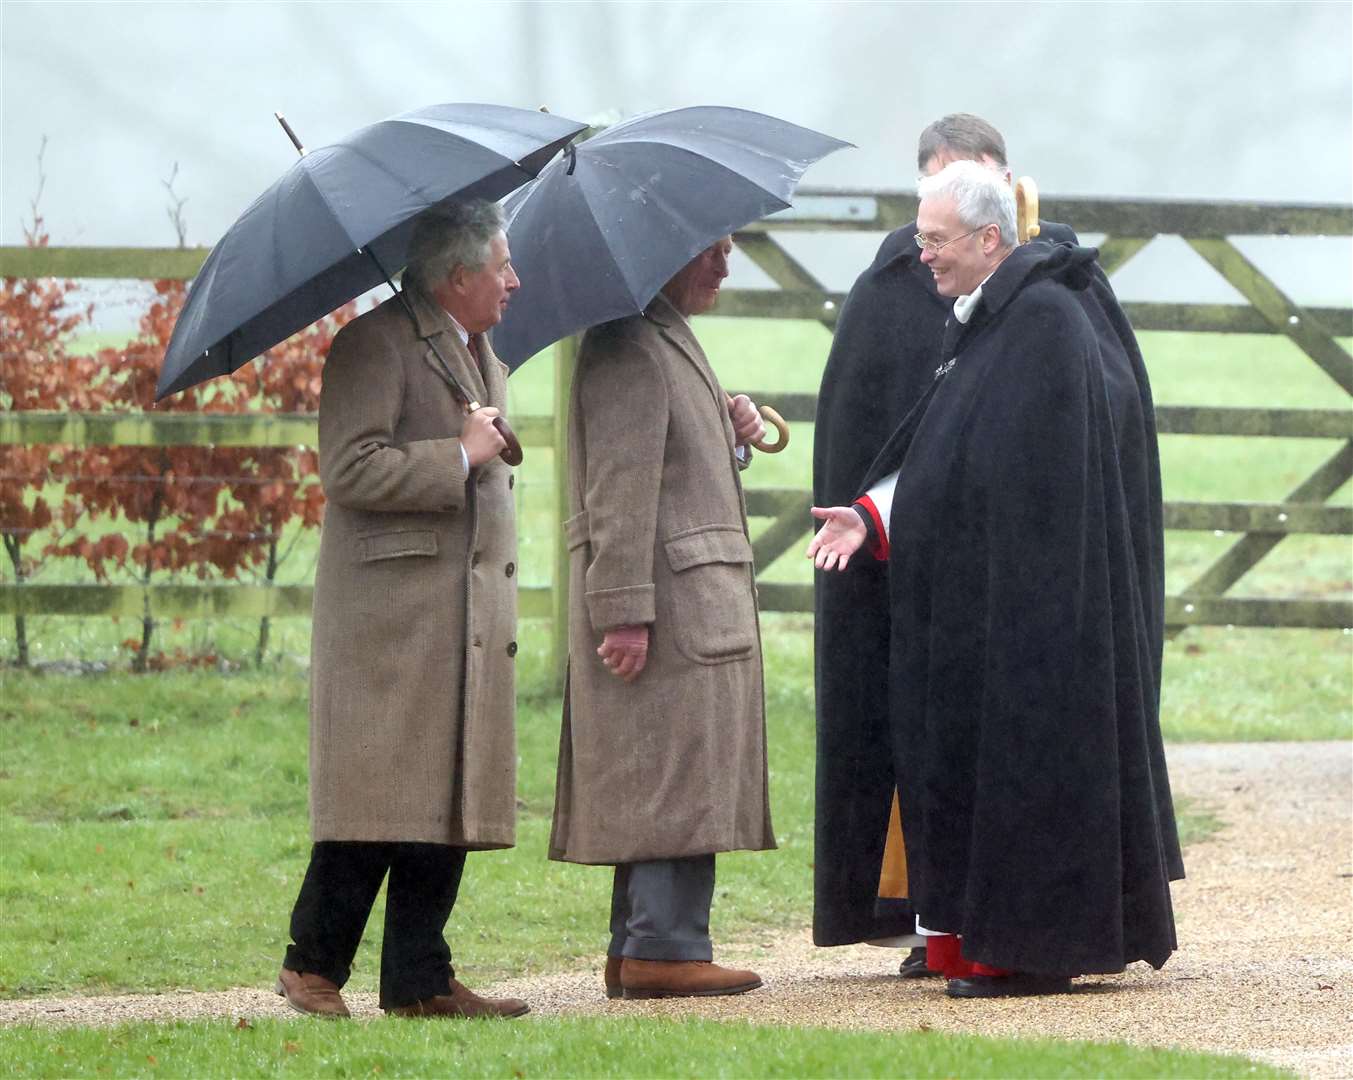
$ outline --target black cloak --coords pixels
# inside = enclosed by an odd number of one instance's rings
[[[891,606],[890,711],[894,769],[908,780],[899,789],[912,901],[927,928],[963,934],[965,958],[1013,970],[1059,974],[1114,972],[1140,958],[1159,968],[1177,945],[1168,882],[1183,875],[1158,718],[1163,592],[1159,467],[1148,382],[1134,338],[1090,249],[1036,244],[1016,248],[987,281],[968,325],[949,324],[940,371],[864,477],[865,489],[900,467],[891,513],[888,593]]]
[[[911,909],[906,901],[877,902],[877,889],[895,780],[890,752],[887,696],[889,627],[886,567],[860,558],[849,574],[817,574],[815,593],[815,657],[817,716],[814,942],[824,947],[913,932]],[[953,302],[937,295],[930,270],[920,260],[914,222],[886,236],[871,266],[860,275],[842,306],[818,396],[813,463],[813,496],[816,506],[845,505],[858,494],[869,464],[925,391],[938,364],[942,331]],[[1075,233],[1066,226],[1042,221],[1040,240],[1075,242]]]

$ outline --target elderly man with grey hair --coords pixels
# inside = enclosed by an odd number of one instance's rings
[[[467,851],[513,846],[515,822],[514,674],[516,602],[513,473],[499,456],[505,442],[492,423],[505,403],[507,369],[493,354],[487,338],[517,286],[499,208],[481,202],[443,205],[421,217],[414,231],[402,297],[391,298],[347,325],[336,335],[324,368],[319,415],[320,476],[327,501],[314,593],[310,718],[310,803],[313,849],[293,915],[277,991],[300,1012],[330,1017],[349,1016],[341,993],[381,882],[389,877],[380,970],[380,1006],[394,1015],[426,1017],[506,1017],[527,1012],[524,1001],[481,999],[456,980],[443,930],[457,896]],[[469,412],[456,383],[484,406]]]
[[[911,898],[928,937],[929,965],[947,975],[947,994],[964,999],[1065,992],[1078,974],[1117,972],[1138,959],[1160,968],[1176,946],[1169,882],[1183,875],[1158,718],[1163,621],[1162,524],[1158,457],[1149,383],[1130,327],[1089,250],[1066,244],[1016,244],[1014,196],[998,173],[961,160],[922,182],[915,242],[940,294],[954,302],[930,385],[869,468],[854,505],[812,509],[824,523],[807,552],[821,571],[850,573],[860,550],[887,564],[891,747],[914,781],[898,790]]]
[[[813,934],[816,945],[835,946],[862,942],[910,949],[900,961],[901,978],[930,976],[909,897],[901,822],[894,793],[913,781],[910,772],[896,770],[888,746],[888,666],[890,617],[886,600],[886,567],[858,565],[850,575],[815,575],[815,660],[818,691]],[[916,244],[915,221],[892,231],[882,242],[872,263],[859,275],[841,309],[820,386],[814,430],[813,491],[819,506],[847,502],[857,495],[867,469],[898,424],[922,396],[933,375],[951,302],[941,296]],[[959,159],[978,162],[1008,181],[1011,175],[1003,135],[990,122],[972,114],[954,113],[928,124],[918,138],[916,161],[920,176],[930,176]],[[1069,226],[1043,221],[1039,242],[1077,241]]]

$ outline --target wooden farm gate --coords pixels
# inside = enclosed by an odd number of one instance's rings
[[[1067,198],[1043,200],[1042,217],[1071,224],[1082,234],[1101,234],[1101,264],[1111,276],[1158,235],[1178,235],[1244,297],[1246,304],[1125,303],[1135,329],[1283,335],[1349,395],[1353,397],[1353,358],[1336,338],[1353,336],[1353,308],[1302,308],[1235,246],[1233,236],[1351,236],[1353,207]],[[1353,535],[1353,507],[1328,502],[1353,473],[1353,409],[1231,408],[1200,406],[1157,406],[1160,434],[1335,439],[1339,447],[1280,502],[1169,502],[1165,508],[1166,529],[1234,533],[1235,539],[1215,562],[1177,594],[1167,597],[1166,617],[1173,633],[1192,625],[1337,628],[1353,626],[1353,600],[1230,597],[1227,592],[1288,536],[1301,533]],[[915,218],[915,196],[882,192],[802,189],[796,208],[738,234],[738,245],[779,288],[724,290],[716,313],[720,316],[805,319],[833,327],[844,295],[830,291],[774,238],[777,232],[889,231]],[[316,425],[313,415],[105,414],[0,412],[0,444],[291,446],[315,444]],[[204,585],[52,585],[0,581],[0,616],[51,614],[174,618],[310,614],[310,586]],[[197,272],[206,250],[0,247],[0,269],[6,277],[187,279]],[[790,548],[805,542],[810,527],[808,490],[750,487],[747,493],[750,514],[772,520],[753,543],[758,573]],[[566,340],[557,349],[553,415],[512,418],[525,446],[554,446],[556,504],[560,520],[566,517],[564,473],[565,419],[574,343]],[[561,534],[553,542],[554,585],[521,590],[521,614],[554,618],[556,659],[565,649],[567,558]],[[767,611],[807,611],[812,609],[812,586],[761,582],[761,606]],[[755,400],[772,404],[790,421],[813,421],[816,395],[749,389]]]

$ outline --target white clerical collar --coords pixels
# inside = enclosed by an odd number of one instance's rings
[[[961,324],[966,324],[976,309],[982,294],[982,288],[995,271],[994,268],[970,294],[963,295],[956,298],[953,311],[955,319]]]
[[[982,288],[1014,248],[1010,248],[1002,257],[1000,261],[970,294],[957,297],[954,304],[953,313],[957,322],[964,325],[969,321],[981,298]]]
[[[980,301],[983,286],[979,284],[970,294],[963,295],[956,298],[953,310],[954,318],[961,324],[966,324]]]

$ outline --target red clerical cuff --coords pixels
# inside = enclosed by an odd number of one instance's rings
[[[853,508],[865,518],[868,535],[867,544],[872,555],[879,561],[886,561],[889,557],[890,547],[887,533],[876,506],[870,496],[866,495],[855,501]]]

